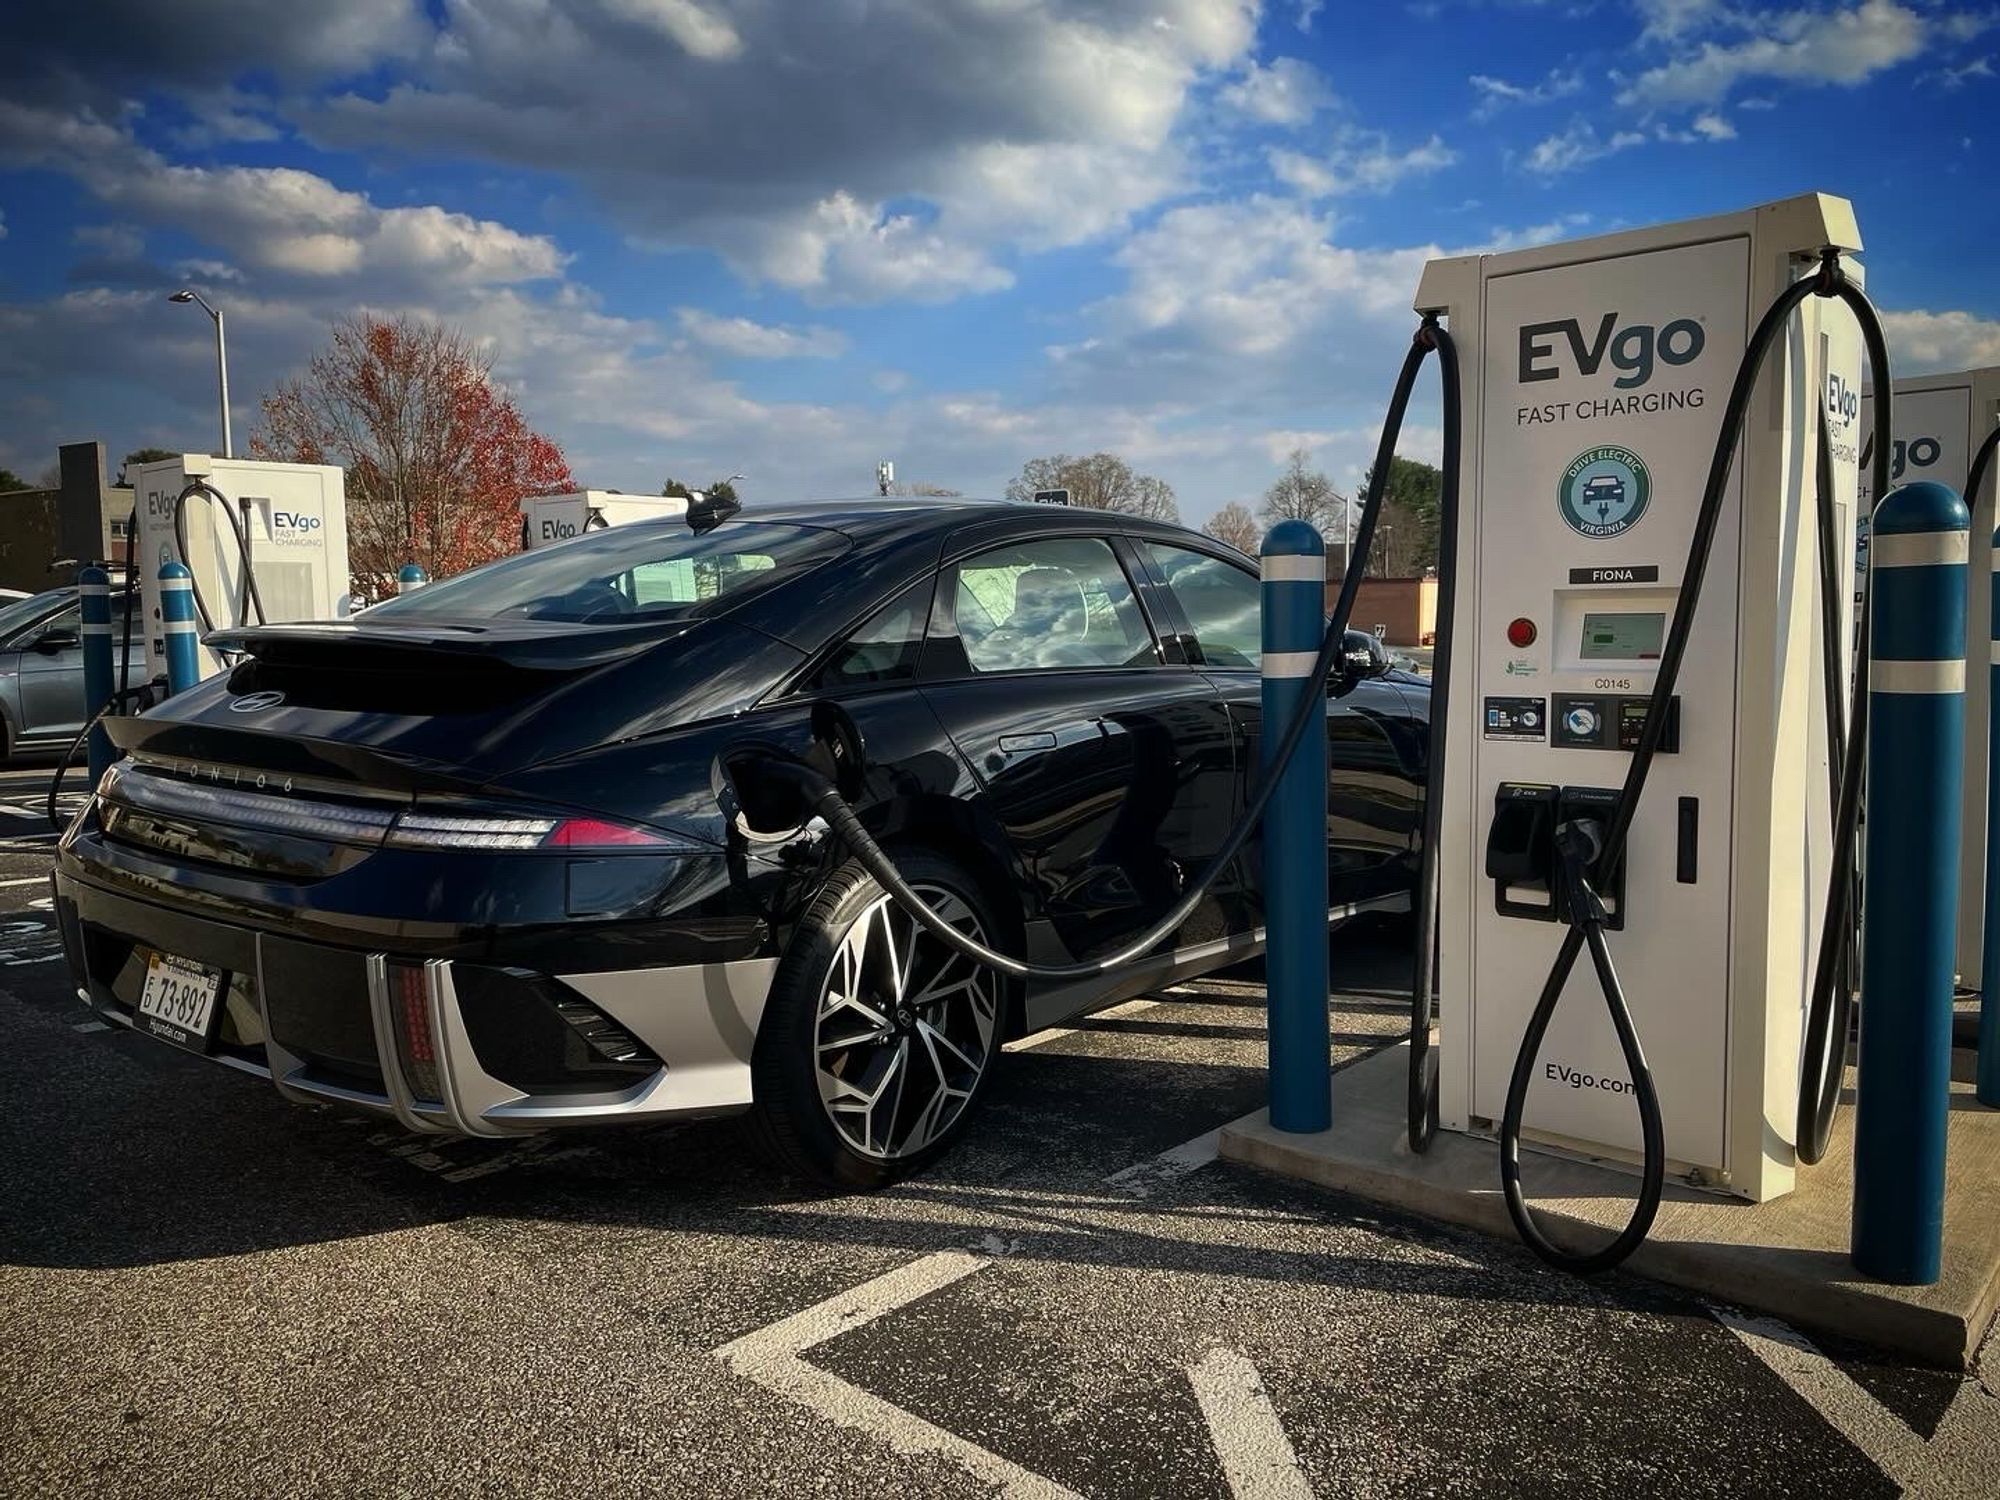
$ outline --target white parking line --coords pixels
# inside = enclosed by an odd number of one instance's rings
[[[1174,1181],[1217,1160],[1219,1155],[1220,1126],[1144,1161],[1125,1168],[1106,1177],[1106,1183],[1136,1197],[1145,1198],[1152,1188]]]
[[[1912,1491],[1926,1458],[1924,1442],[1805,1337],[1781,1322],[1712,1307],[1709,1312],[1832,1426],[1880,1468],[1887,1477],[1905,1491]]]
[[[1257,1370],[1245,1356],[1233,1350],[1218,1347],[1187,1372],[1231,1492],[1239,1500],[1312,1500],[1313,1490],[1307,1482]]]
[[[1008,1044],[1002,1049],[1010,1053],[1030,1050],[1077,1034],[1089,1028],[1084,1026],[1050,1028]],[[1162,1000],[1142,998],[1125,1002],[1091,1014],[1083,1018],[1085,1022],[1131,1016],[1166,1003]]]
[[[940,1428],[802,1359],[807,1350],[959,1281],[990,1264],[989,1260],[960,1251],[942,1251],[919,1259],[720,1348],[715,1354],[741,1375],[838,1423],[872,1434],[900,1453],[933,1453],[952,1459],[1004,1496],[1076,1498],[1074,1492]]]
[[[47,875],[21,878],[0,879],[0,888],[8,888],[35,885],[46,886],[50,880]]]

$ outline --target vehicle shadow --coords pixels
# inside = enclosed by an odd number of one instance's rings
[[[1011,1257],[1347,1286],[1412,1289],[1454,1299],[1607,1303],[1605,1291],[1540,1272],[1523,1252],[1491,1240],[1406,1219],[1343,1195],[1297,1188],[1229,1165],[1208,1166],[1142,1198],[1105,1184],[1106,1167],[1139,1162],[1262,1102],[1263,1069],[1032,1051],[1012,1058],[967,1141],[921,1176],[875,1195],[836,1195],[784,1174],[755,1151],[740,1121],[724,1120],[647,1130],[540,1137],[518,1143],[440,1142],[270,1099],[243,1080],[165,1053],[144,1081],[174,1086],[131,1090],[118,1117],[51,1109],[30,1142],[13,1130],[5,1136],[10,1189],[0,1210],[0,1260],[12,1265],[97,1270],[231,1256],[437,1225],[467,1225],[504,1239],[684,1232],[757,1244],[767,1260],[842,1246],[910,1253],[1002,1244]],[[1352,1250],[1259,1249],[1248,1231],[1276,1217],[1325,1222]],[[1366,1247],[1379,1237],[1437,1248],[1436,1256],[1380,1255]]]

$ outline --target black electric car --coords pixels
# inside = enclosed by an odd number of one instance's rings
[[[55,908],[80,994],[103,1015],[262,1078],[292,1099],[355,1105],[422,1132],[484,1135],[750,1111],[781,1156],[825,1181],[870,1186],[922,1166],[960,1132],[1009,1037],[1254,954],[1262,940],[1255,848],[1154,957],[1092,984],[1018,986],[954,953],[911,921],[764,769],[786,756],[821,767],[927,900],[967,933],[1043,962],[1107,953],[1156,921],[1224,840],[1259,766],[1259,584],[1254,562],[1203,535],[1109,513],[1000,503],[868,500],[626,525],[511,558],[386,603],[351,621],[220,631],[233,669],[141,716],[107,721],[122,756],[58,847]],[[1408,906],[1418,851],[1429,689],[1357,633],[1330,690],[1329,874],[1335,914]]]

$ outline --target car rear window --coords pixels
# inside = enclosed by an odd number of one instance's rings
[[[360,621],[433,619],[530,620],[590,624],[695,616],[730,607],[752,594],[821,565],[846,549],[844,537],[818,528],[772,523],[728,523],[698,535],[679,522],[635,524],[593,532],[577,539],[510,557],[388,601],[362,616]]]

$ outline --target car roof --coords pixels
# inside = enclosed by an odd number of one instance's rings
[[[991,499],[951,497],[867,497],[746,503],[732,521],[739,524],[784,523],[824,527],[863,543],[891,537],[906,539],[940,535],[985,522],[1005,520],[1025,531],[1073,531],[1081,526],[1181,538],[1201,535],[1177,524],[1095,509]],[[685,526],[683,518],[666,517],[629,521],[624,525]]]

